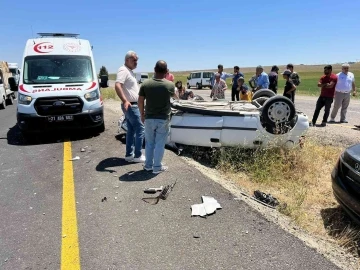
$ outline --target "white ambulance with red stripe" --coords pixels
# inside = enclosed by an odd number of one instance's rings
[[[77,34],[54,33],[39,33],[39,37],[35,39],[29,39],[26,44],[22,64],[22,70],[18,90],[17,123],[24,135],[29,135],[33,133],[56,129],[85,129],[90,128],[102,133],[105,128],[103,103],[99,87],[107,87],[107,81],[99,83],[97,75],[91,46],[89,40],[79,39]]]

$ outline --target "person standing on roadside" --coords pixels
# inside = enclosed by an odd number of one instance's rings
[[[227,89],[227,85],[225,81],[226,80],[221,79],[221,75],[218,73],[216,73],[214,77],[215,77],[215,82],[212,88],[212,90],[210,96],[213,100],[221,99],[225,99],[225,92]]]
[[[290,79],[292,82],[296,87],[296,88],[300,85],[301,81],[300,77],[298,73],[294,71],[294,67],[293,64],[289,63],[286,68],[291,72]],[[293,96],[293,103],[295,99],[296,89],[295,89],[292,94]]]
[[[352,90],[355,97],[356,95],[355,77],[353,73],[349,71],[349,64],[346,63],[342,65],[342,72],[337,74],[338,80],[335,89],[335,100],[329,123],[335,123],[335,118],[341,106],[340,123],[348,123],[346,117],[347,109],[349,105],[350,101],[350,95]]]
[[[255,91],[262,89],[268,89],[269,85],[269,78],[268,74],[264,72],[263,67],[260,65],[256,67],[256,77],[257,75],[256,82],[256,87]]]
[[[126,148],[125,160],[129,162],[137,162],[141,163],[145,161],[145,157],[142,153],[142,148],[144,137],[144,126],[141,120],[138,104],[138,97],[139,87],[133,71],[137,66],[138,56],[134,51],[128,51],[125,56],[125,64],[119,68],[118,71],[115,84],[115,90],[122,102],[121,107],[125,117],[127,125]]]
[[[174,75],[168,71],[170,70],[168,68],[165,76],[165,79],[170,81],[173,82],[174,82]]]
[[[276,95],[277,94],[278,82],[278,73],[279,69],[278,66],[274,65],[274,67],[273,65],[269,74],[268,73],[269,81],[269,89],[273,91]]]
[[[289,70],[285,70],[282,74],[284,79],[286,80],[284,88],[284,91],[283,96],[287,97],[288,98],[294,103],[294,91],[296,90],[296,86],[295,86],[290,78],[291,74],[291,71]]]
[[[239,66],[234,66],[234,72],[232,80],[232,88],[231,97],[232,101],[235,101],[235,96],[237,101],[241,100],[240,99],[239,93],[241,93],[237,90],[238,86],[238,80],[241,76],[244,80],[244,75],[240,70]]]
[[[156,63],[154,70],[155,72],[154,78],[145,81],[140,88],[138,101],[141,115],[141,119],[145,126],[145,152],[146,160],[144,166],[144,170],[148,171],[152,170],[154,174],[158,174],[167,170],[168,166],[163,166],[161,162],[163,158],[165,147],[169,132],[170,117],[171,109],[170,98],[173,97],[178,98],[175,93],[175,84],[165,79],[167,71],[167,62],[160,60]],[[146,109],[144,105],[146,99]]]
[[[318,83],[318,87],[321,87],[321,92],[319,97],[317,101],[315,110],[310,126],[315,126],[317,119],[322,108],[323,107],[325,106],[323,119],[321,125],[321,126],[325,127],[330,113],[331,105],[333,102],[333,100],[335,92],[335,88],[337,81],[337,75],[332,73],[332,66],[327,64],[324,68],[324,74],[320,79]]]

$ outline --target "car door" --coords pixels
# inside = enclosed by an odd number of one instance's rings
[[[239,146],[247,148],[252,148],[256,146],[258,140],[262,140],[259,137],[258,125],[259,119],[259,112],[245,112],[245,111],[237,116],[223,116],[223,124],[222,128],[220,141],[222,146]]]
[[[187,145],[209,147],[220,147],[221,145],[220,141],[221,131],[223,124],[223,118],[220,116],[210,116],[195,114],[184,113],[180,115],[173,115],[171,119],[170,139],[172,142]]]

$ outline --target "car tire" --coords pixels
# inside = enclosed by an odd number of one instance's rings
[[[187,85],[187,89],[190,89],[191,87],[189,83]]]
[[[278,95],[270,98],[265,102],[262,108],[261,116],[263,124],[266,124],[274,127],[279,124],[285,124],[293,120],[296,113],[295,106],[291,100],[286,97]]]
[[[259,89],[261,90],[257,90],[254,94],[252,98],[253,100],[258,98],[261,97],[266,97],[270,98],[274,96],[276,96],[276,95],[272,90],[266,89]]]
[[[14,100],[12,95],[13,94],[9,95],[7,100],[6,101],[6,105],[13,105],[14,104]]]
[[[6,100],[4,95],[3,100],[3,101],[0,105],[0,109],[2,110],[6,108]]]

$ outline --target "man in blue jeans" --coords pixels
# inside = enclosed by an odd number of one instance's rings
[[[148,171],[152,170],[154,174],[158,174],[168,169],[168,166],[163,166],[161,162],[163,158],[166,143],[169,132],[170,117],[171,109],[170,98],[174,97],[178,99],[175,93],[175,87],[174,83],[165,79],[167,71],[167,64],[165,61],[159,60],[156,64],[154,69],[155,73],[154,77],[145,81],[140,87],[138,103],[141,115],[141,118],[145,125],[145,152],[146,160],[143,168]],[[144,108],[145,98],[146,100],[146,108]]]
[[[142,153],[142,148],[144,136],[144,126],[141,120],[138,104],[138,97],[139,87],[135,75],[132,70],[133,70],[137,67],[138,55],[133,51],[129,51],[125,56],[125,64],[119,68],[116,79],[115,88],[117,94],[122,102],[121,106],[127,122],[126,151],[125,160],[129,162],[135,162],[142,163],[145,161],[145,157]]]

